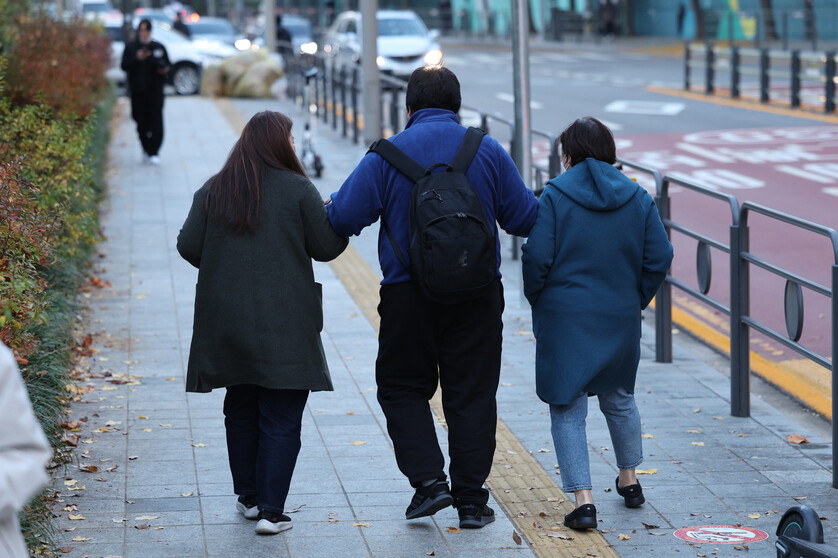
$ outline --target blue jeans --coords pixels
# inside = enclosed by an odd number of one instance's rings
[[[588,408],[588,394],[582,393],[572,402],[566,405],[550,405],[551,417],[551,429],[564,492],[592,489],[586,431],[586,420]],[[633,394],[621,387],[612,391],[598,395],[600,409],[606,418],[618,467],[622,469],[634,469],[643,462],[640,418]]]
[[[270,389],[254,385],[234,385],[227,388],[224,404],[224,410],[228,453],[235,494],[242,496],[256,496],[260,510],[278,513],[283,513],[297,457],[301,447],[301,422],[309,392],[304,390]]]

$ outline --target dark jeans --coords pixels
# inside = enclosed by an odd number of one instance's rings
[[[466,504],[486,504],[489,492],[482,487],[491,469],[495,445],[497,411],[495,398],[499,382],[501,357],[503,294],[499,280],[490,292],[476,299],[451,305],[435,304],[423,298],[411,282],[381,286],[379,350],[376,366],[378,400],[386,417],[388,432],[393,442],[398,466],[414,487],[426,480],[438,478],[444,480],[444,458],[439,446],[429,402],[440,384],[442,391],[442,403],[448,428],[451,488],[455,506]]]
[[[256,495],[260,510],[282,513],[301,444],[300,438],[302,417],[309,392],[304,390],[275,390],[252,385],[228,386],[224,402],[224,411],[228,452],[235,493],[239,495]]]
[[[132,118],[137,122],[137,130],[143,149],[148,156],[157,155],[163,140],[163,94],[138,94],[131,96]]]

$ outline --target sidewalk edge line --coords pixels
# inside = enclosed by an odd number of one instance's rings
[[[655,86],[646,86],[645,90],[649,92],[731,107],[752,110],[786,116],[819,121],[834,124],[838,123],[838,116],[811,112],[801,109],[795,109],[763,104],[757,101],[752,101],[744,99],[736,99],[725,97],[718,97],[690,91],[686,91]]]

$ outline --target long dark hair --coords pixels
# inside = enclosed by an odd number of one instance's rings
[[[270,168],[287,170],[306,177],[301,164],[289,140],[293,122],[280,112],[262,111],[253,116],[244,128],[240,137],[232,149],[222,169],[210,179],[210,196],[206,197],[208,209],[211,196],[213,200],[212,217],[236,233],[253,232],[258,228],[261,199],[261,188],[265,173]]]

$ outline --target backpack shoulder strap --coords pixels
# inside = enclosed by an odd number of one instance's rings
[[[397,170],[406,176],[415,183],[420,179],[427,174],[427,170],[405,154],[391,142],[382,138],[374,142],[367,151],[373,152],[379,155]]]
[[[465,137],[462,144],[451,163],[450,166],[454,172],[465,173],[479,149],[485,132],[479,128],[469,127],[466,132]]]

